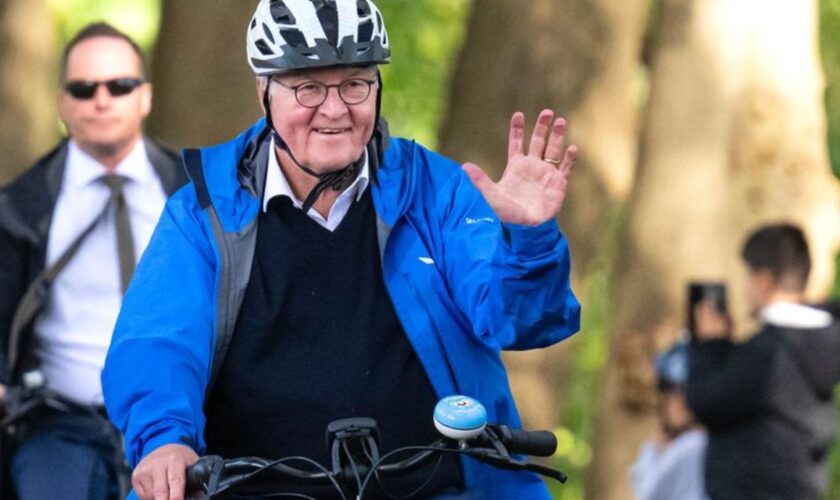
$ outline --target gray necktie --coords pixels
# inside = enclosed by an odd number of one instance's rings
[[[122,291],[126,291],[134,270],[135,264],[134,246],[128,209],[122,188],[128,179],[126,177],[114,174],[101,176],[100,180],[112,191],[109,203],[115,207],[115,215],[117,239],[117,243]]]

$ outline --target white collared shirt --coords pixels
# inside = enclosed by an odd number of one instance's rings
[[[84,240],[80,248],[52,285],[50,299],[33,326],[39,341],[38,354],[48,387],[65,397],[84,404],[103,404],[100,376],[122,299],[115,225],[115,212],[112,208],[109,213]],[[110,199],[110,191],[98,178],[106,174],[106,168],[82,150],[71,139],[60,191],[53,213],[47,248],[46,266],[54,264],[79,235],[101,212]],[[145,145],[141,139],[130,153],[116,168],[114,173],[127,177],[124,193],[130,217],[135,255],[139,259],[149,240],[167,199],[162,184],[147,156]]]
[[[310,208],[307,215],[318,224],[332,232],[338,227],[348,212],[353,202],[359,200],[362,196],[369,183],[369,165],[366,151],[365,153],[362,168],[353,183],[344,190],[338,197],[325,218],[314,208]],[[296,208],[302,209],[303,202],[295,196],[283,172],[277,159],[275,145],[272,138],[269,160],[262,206],[263,212],[267,211],[269,201],[276,196],[288,196]]]

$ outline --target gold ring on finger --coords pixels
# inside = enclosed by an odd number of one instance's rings
[[[556,166],[558,166],[561,162],[560,160],[556,160],[547,158],[544,158],[543,161],[550,163]]]

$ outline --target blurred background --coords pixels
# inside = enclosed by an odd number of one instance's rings
[[[840,0],[759,1],[755,0],[378,0],[390,34],[393,63],[384,69],[383,113],[395,135],[411,137],[462,162],[470,160],[499,175],[505,163],[509,115],[521,109],[532,121],[541,108],[551,108],[569,119],[571,139],[583,150],[567,201],[559,220],[572,245],[575,289],[584,306],[583,332],[553,349],[530,353],[514,353],[506,358],[517,399],[528,427],[554,428],[561,444],[552,462],[571,476],[568,485],[554,489],[556,498],[631,499],[627,472],[641,442],[655,433],[652,355],[676,339],[685,322],[685,284],[691,280],[726,280],[739,335],[746,336],[754,329],[742,304],[744,276],[737,255],[747,231],[764,222],[786,220],[802,225],[810,238],[815,264],[808,296],[816,302],[840,296],[836,270],[840,225]],[[50,149],[63,132],[56,114],[58,83],[57,66],[63,44],[86,23],[104,19],[135,37],[150,55],[155,96],[155,109],[146,126],[149,134],[177,147],[211,144],[231,137],[260,116],[253,80],[245,59],[244,30],[256,2],[247,0],[0,0],[0,182],[5,183]],[[831,498],[840,498],[840,447],[835,447]]]

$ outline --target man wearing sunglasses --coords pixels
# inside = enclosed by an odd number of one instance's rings
[[[16,497],[20,500],[56,498],[87,500],[116,498],[125,476],[120,459],[119,435],[105,417],[100,375],[123,294],[163,208],[166,197],[185,181],[177,156],[143,136],[142,124],[151,109],[152,89],[147,80],[143,54],[133,40],[109,25],[97,22],[81,30],[66,47],[62,61],[59,111],[69,137],[12,183],[0,189],[0,347],[0,391],[5,401],[5,417],[15,418],[14,436],[6,440],[4,466],[13,490],[0,492],[1,498]]]

